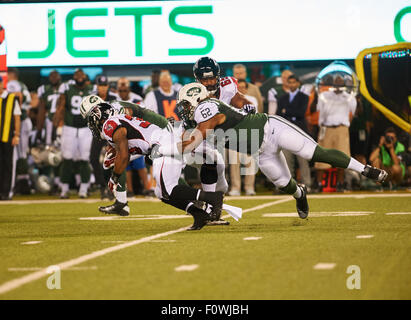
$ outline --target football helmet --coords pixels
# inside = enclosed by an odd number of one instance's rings
[[[55,146],[37,145],[39,146],[34,147],[30,149],[30,153],[32,157],[34,162],[40,167],[46,166],[50,166],[57,167],[62,161],[62,153],[60,149]]]
[[[105,102],[105,101],[98,96],[96,95],[90,95],[85,97],[84,97],[81,103],[80,108],[80,112],[83,118],[86,119],[91,110],[98,105]]]
[[[194,111],[200,102],[208,97],[208,92],[206,87],[200,83],[194,83],[190,83],[183,86],[178,93],[177,99],[176,112],[180,119],[185,120],[193,120],[194,116]]]
[[[207,83],[206,87],[210,94],[215,94],[220,86],[220,67],[218,63],[213,59],[209,57],[202,57],[194,64],[193,69],[194,76],[197,81],[202,84],[204,80],[209,79],[215,79],[215,83],[211,84]]]
[[[99,139],[103,139],[102,132],[102,128],[105,121],[110,117],[119,113],[108,103],[104,102],[99,104],[89,111],[87,117],[87,124],[89,128],[92,132],[95,138]]]

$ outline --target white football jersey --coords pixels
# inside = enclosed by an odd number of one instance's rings
[[[104,139],[108,141],[110,145],[114,146],[113,140],[112,140],[114,133],[118,128],[123,127],[127,130],[128,147],[130,156],[139,155],[147,155],[150,147],[154,144],[159,142],[160,138],[164,135],[164,131],[159,127],[147,121],[124,114],[118,114],[111,117],[104,122],[102,131]]]
[[[232,99],[236,94],[238,92],[237,79],[233,77],[225,77],[220,79],[220,92],[218,99],[226,103],[226,104],[230,104]]]

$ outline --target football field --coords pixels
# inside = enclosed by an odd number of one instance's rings
[[[243,217],[237,222],[224,212],[230,226],[205,226],[201,231],[186,231],[192,223],[192,217],[156,200],[137,198],[130,201],[131,215],[126,217],[104,215],[97,211],[97,206],[108,203],[95,199],[82,200],[78,199],[66,200],[34,199],[0,202],[0,299],[126,299],[175,300],[186,299],[217,300],[327,299],[411,299],[411,193],[373,193],[309,195],[310,215],[306,221],[297,217],[294,198],[287,196],[227,197],[225,203],[243,208]]]

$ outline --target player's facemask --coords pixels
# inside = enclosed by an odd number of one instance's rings
[[[201,78],[199,82],[204,85],[207,89],[208,92],[213,95],[216,93],[219,88],[219,77],[209,77],[205,78]],[[209,84],[212,82],[209,80],[214,80],[214,84]]]
[[[104,136],[102,134],[102,128],[105,121],[111,116],[117,113],[116,111],[110,104],[106,103],[101,103],[92,109],[89,114],[87,118],[87,124],[89,128],[92,132],[94,137],[100,140],[104,139]]]

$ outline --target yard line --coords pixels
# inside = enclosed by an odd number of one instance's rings
[[[200,266],[196,264],[192,265],[182,265],[178,267],[175,268],[175,271],[179,272],[184,271],[193,271],[195,270]]]
[[[308,197],[310,199],[321,199],[344,198],[353,198],[357,199],[372,198],[390,198],[407,197],[411,197],[411,192],[405,192],[403,193],[363,193],[341,194],[309,194]],[[102,200],[95,198],[97,199],[58,199],[28,200],[23,200],[1,201],[0,205],[13,205],[17,204],[24,205],[38,204],[71,203],[95,203],[102,202]],[[226,196],[224,200],[264,200],[283,199],[289,196],[285,195],[263,195],[261,196]],[[128,198],[128,202],[161,202],[159,199],[153,198]]]
[[[16,267],[14,268],[8,268],[8,271],[13,272],[19,272],[32,271],[36,271],[41,270],[44,268],[38,267],[29,267],[23,268],[25,267],[18,268],[20,267]],[[84,271],[93,270],[97,270],[97,266],[92,266],[88,267],[77,267],[67,268],[66,271]]]
[[[367,239],[372,238],[375,236],[373,235],[359,235],[355,237],[358,239]]]
[[[44,241],[29,241],[25,242],[22,242],[21,245],[32,245],[41,243]]]
[[[314,268],[312,269],[317,270],[331,270],[335,268],[336,264],[337,263],[318,263],[312,267]]]
[[[259,240],[263,238],[261,237],[247,237],[243,238],[243,240],[250,241],[255,240]]]
[[[120,244],[93,252],[58,264],[52,264],[60,268],[60,270],[65,270],[85,262],[105,255],[114,252],[130,247],[174,234],[185,231],[191,226],[187,226],[174,230],[154,235],[131,241]],[[42,278],[48,275],[47,270],[49,268],[44,268],[19,278],[11,280],[0,285],[0,294],[3,294],[20,287],[26,284]],[[288,198],[270,202],[251,208],[244,210],[243,213],[259,210],[270,206],[292,200],[293,198],[288,196]],[[227,218],[231,216],[227,214],[222,218]]]
[[[386,215],[411,215],[411,212],[388,212],[390,213],[386,213]]]

